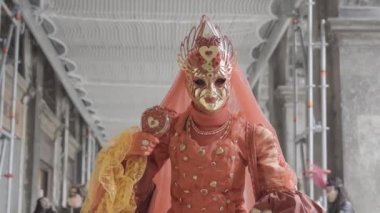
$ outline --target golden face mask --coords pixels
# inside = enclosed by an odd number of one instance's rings
[[[218,73],[214,74],[215,73],[209,73],[205,75],[200,73],[197,77],[191,78],[193,82],[188,83],[190,88],[190,93],[192,97],[194,103],[197,108],[203,111],[207,112],[211,112],[216,111],[221,108],[225,105],[228,99],[229,93],[229,83],[226,78]]]
[[[203,16],[200,25],[196,28],[194,27],[182,43],[180,49],[181,51],[178,58],[181,68],[186,74],[186,81],[188,93],[191,97],[193,102],[198,109],[205,112],[214,112],[221,108],[227,103],[230,91],[230,80],[232,68],[233,55],[233,51],[231,43],[227,37],[222,35],[219,29],[208,21],[207,17]]]

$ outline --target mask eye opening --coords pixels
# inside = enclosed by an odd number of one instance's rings
[[[218,86],[223,86],[225,84],[226,80],[225,78],[219,78],[215,81],[215,85]]]
[[[195,82],[193,83],[199,87],[203,87],[206,86],[206,82],[202,79],[196,79],[192,82]]]

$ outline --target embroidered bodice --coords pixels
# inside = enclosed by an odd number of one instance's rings
[[[171,192],[172,200],[172,212],[217,212],[221,211],[230,212],[234,212],[238,209],[243,209],[243,199],[245,168],[247,162],[242,151],[241,143],[243,142],[244,135],[236,135],[236,130],[244,127],[240,120],[234,115],[231,119],[231,125],[227,131],[226,137],[221,139],[217,138],[202,146],[187,133],[186,129],[176,133],[171,137],[169,149],[172,168]]]

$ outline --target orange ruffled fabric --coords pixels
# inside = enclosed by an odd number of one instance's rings
[[[110,212],[115,213],[130,212],[134,212],[136,208],[136,204],[134,198],[134,192],[133,187],[143,175],[145,170],[147,161],[146,157],[140,156],[126,156],[130,148],[133,134],[139,130],[136,127],[125,131],[120,135],[109,142],[107,146],[100,151],[97,157],[96,166],[94,170],[90,181],[88,195],[82,208],[82,212],[87,213],[101,213]]]

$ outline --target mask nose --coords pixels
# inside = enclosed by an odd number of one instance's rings
[[[209,87],[208,88],[210,92],[211,95],[213,96],[217,96],[218,92],[217,94],[217,89],[214,83],[210,83]]]

